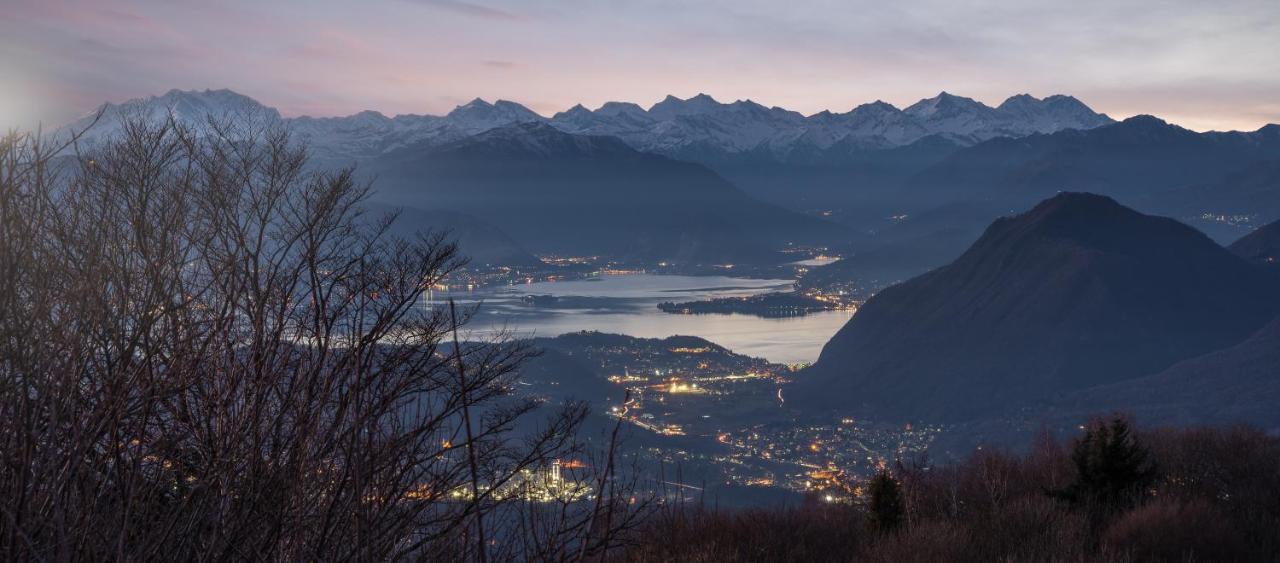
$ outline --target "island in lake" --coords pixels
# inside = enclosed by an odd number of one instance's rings
[[[838,297],[815,293],[783,292],[771,292],[752,296],[714,298],[705,300],[682,302],[662,302],[657,305],[658,309],[668,313],[679,314],[749,314],[767,318],[778,318],[803,316],[813,312],[854,309],[858,303]]]

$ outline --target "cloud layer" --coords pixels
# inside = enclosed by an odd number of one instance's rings
[[[379,0],[359,2],[141,0],[106,3],[94,0],[18,0],[0,18],[0,123],[18,125],[66,120],[101,103],[160,93],[172,88],[232,88],[292,115],[341,115],[372,108],[386,113],[441,113],[474,97],[513,99],[547,115],[580,102],[592,107],[612,99],[651,103],[670,93],[685,97],[703,91],[723,100],[748,98],[805,112],[845,109],[878,98],[900,106],[945,90],[996,104],[1011,93],[1072,94],[1116,118],[1148,112],[1195,129],[1251,129],[1280,119],[1280,4],[1266,0],[1127,2],[862,1],[662,0]]]

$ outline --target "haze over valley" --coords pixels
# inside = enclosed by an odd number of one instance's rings
[[[0,560],[735,561],[1280,561],[1280,59],[1280,8],[1267,2],[907,2],[524,3],[504,0],[379,0],[365,4],[19,1],[0,29],[0,206]]]
[[[282,118],[278,111],[230,90],[177,91],[110,105],[60,130],[86,148],[111,141],[131,119],[173,120],[195,131],[247,136],[257,129],[282,129],[307,146],[316,170],[349,165],[372,189],[366,212],[397,214],[393,232],[446,231],[471,259],[466,267],[438,283],[420,305],[428,310],[453,301],[471,312],[467,338],[616,334],[647,338],[693,336],[787,368],[760,410],[695,426],[704,438],[793,418],[822,426],[846,418],[935,425],[915,448],[955,456],[975,438],[967,428],[985,426],[984,437],[1016,444],[1026,436],[1014,428],[1034,420],[1070,428],[1085,396],[1138,381],[1173,381],[1209,362],[1232,363],[1234,346],[1257,348],[1280,309],[1269,235],[1280,216],[1280,188],[1271,172],[1280,153],[1280,128],[1272,124],[1250,132],[1193,132],[1148,115],[1116,121],[1072,97],[1015,95],[995,107],[945,92],[900,109],[882,102],[863,103],[844,113],[804,114],[743,100],[724,104],[708,96],[668,97],[648,107],[613,101],[593,110],[579,105],[547,117],[513,102],[473,100],[442,116],[364,113],[334,118]],[[1197,404],[1191,395],[1172,391],[1158,408],[1134,397],[1121,409],[1190,422],[1221,419],[1220,408],[1270,428],[1280,423],[1261,406]],[[700,369],[652,369],[692,380],[713,375]],[[840,468],[855,475],[876,469],[875,456]],[[670,352],[656,366],[678,365],[681,352]],[[667,411],[650,431],[681,415]]]

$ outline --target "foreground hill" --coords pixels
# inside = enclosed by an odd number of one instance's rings
[[[780,260],[773,252],[789,242],[823,243],[849,238],[843,228],[752,199],[706,167],[637,151],[614,137],[571,135],[541,123],[525,123],[492,130],[442,147],[407,147],[376,159],[368,167],[376,176],[380,199],[404,205],[453,209],[468,213],[500,226],[536,253],[594,254],[693,263],[712,263]]]
[[[817,363],[797,382],[797,394],[817,407],[866,407],[894,417],[954,420],[983,416],[1006,407],[1066,392],[1153,374],[1183,360],[1239,343],[1280,312],[1280,294],[1271,276],[1227,251],[1197,231],[1171,219],[1143,215],[1100,195],[1064,192],[1021,215],[995,221],[969,250],[953,263],[876,294],[826,345]]]

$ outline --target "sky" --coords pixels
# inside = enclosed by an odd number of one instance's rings
[[[724,102],[745,98],[810,114],[825,109],[841,112],[877,98],[901,107],[944,90],[995,105],[1012,94],[1070,94],[1117,119],[1145,112],[1196,130],[1249,130],[1280,121],[1280,0],[1044,1],[680,0],[226,0],[4,0],[0,13],[0,128],[60,125],[101,105],[178,89],[230,88],[280,110],[285,115],[342,116],[371,108],[386,114],[443,113],[474,98],[515,100],[546,116],[580,103],[592,109],[611,99],[649,105],[670,94],[683,98],[705,92]]]

